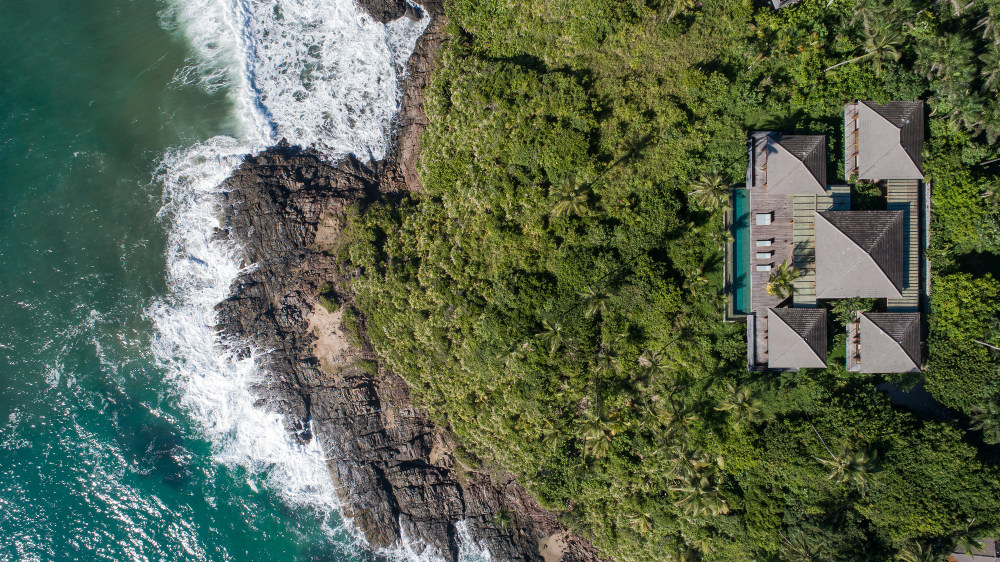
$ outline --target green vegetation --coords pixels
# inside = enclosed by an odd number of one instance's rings
[[[318,288],[318,299],[320,304],[327,312],[332,313],[336,312],[339,308],[339,304],[336,297],[334,286],[330,282],[325,282]]]
[[[347,306],[343,308],[341,320],[343,330],[352,345],[360,345],[364,339],[356,312],[352,306]]]
[[[771,274],[765,288],[768,293],[783,299],[792,296],[796,290],[794,282],[799,276],[799,271],[786,261],[778,265]]]
[[[423,137],[422,192],[400,203],[373,207],[352,223],[351,259],[364,273],[353,286],[374,349],[387,366],[411,383],[417,403],[460,438],[468,458],[509,469],[551,510],[617,560],[875,560],[939,558],[960,540],[1000,532],[1000,473],[982,443],[1000,440],[998,365],[998,283],[986,274],[996,267],[1000,241],[994,168],[979,163],[997,157],[1000,2],[951,2],[812,0],[775,12],[748,1],[454,0],[447,5],[451,34],[425,98],[430,125]],[[930,421],[893,405],[874,387],[881,379],[845,372],[843,366],[792,373],[748,373],[743,326],[722,323],[721,256],[726,241],[724,185],[744,175],[746,132],[759,127],[827,135],[829,156],[842,159],[842,104],[855,99],[926,99],[931,109],[925,168],[933,187],[932,257],[935,276],[927,388],[946,405],[974,416],[967,426],[948,420]],[[836,311],[841,319],[872,305],[859,300]],[[843,161],[829,167],[834,180]]]

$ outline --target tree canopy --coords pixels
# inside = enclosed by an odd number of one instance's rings
[[[352,286],[378,358],[410,383],[417,403],[456,435],[482,470],[509,470],[564,522],[618,560],[678,560],[687,555],[712,560],[877,560],[947,552],[961,536],[1000,532],[998,469],[975,428],[999,411],[997,357],[987,344],[997,345],[998,284],[989,274],[1000,240],[997,211],[988,194],[998,184],[988,160],[997,156],[1000,109],[996,97],[1000,2],[936,3],[905,0],[807,0],[776,12],[747,1],[455,0],[447,4],[450,36],[425,97],[429,125],[422,138],[420,176],[425,190],[398,202],[377,204],[352,221],[350,259],[361,273]],[[935,272],[927,388],[956,414],[934,421],[893,405],[875,386],[884,379],[846,372],[834,351],[829,369],[786,373],[747,373],[744,326],[722,322],[722,255],[728,236],[722,187],[745,173],[747,131],[762,128],[827,135],[831,180],[842,170],[842,105],[849,100],[927,99],[931,110],[925,165],[934,193],[931,253]]]

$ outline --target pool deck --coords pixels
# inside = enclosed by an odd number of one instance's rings
[[[887,208],[891,210],[900,210],[904,212],[904,244],[906,256],[904,262],[904,282],[901,298],[891,298],[887,300],[887,310],[891,312],[915,312],[920,310],[920,268],[920,180],[887,180]]]
[[[793,282],[797,292],[790,298],[794,307],[813,307],[817,305],[815,282],[815,243],[814,214],[818,211],[850,209],[850,185],[832,185],[827,187],[827,195],[768,195],[759,182],[749,189],[749,244],[750,312],[747,319],[751,345],[748,351],[748,361],[751,366],[762,367],[768,363],[768,340],[767,309],[781,305],[786,300],[765,291],[772,271],[757,271],[757,265],[770,265],[772,270],[785,261],[800,270],[800,276]],[[757,240],[772,240],[769,250],[774,253],[768,258],[757,259]],[[771,225],[756,225],[757,213],[771,213]]]
[[[794,224],[793,229],[793,264],[801,274],[793,283],[796,291],[793,297],[793,307],[817,307],[815,276],[815,213],[830,210],[848,210],[850,206],[850,185],[831,185],[827,187],[828,195],[793,195]]]
[[[770,294],[765,290],[770,278],[771,271],[757,271],[757,265],[771,265],[772,270],[786,261],[791,265],[794,245],[793,232],[793,212],[792,197],[785,195],[768,195],[760,184],[750,189],[750,309],[755,321],[755,364],[767,364],[768,335],[767,326],[767,309],[781,304],[785,299]],[[756,243],[759,240],[773,240],[770,250],[774,254],[766,259],[757,259]],[[758,213],[772,213],[771,225],[757,225],[755,219]]]

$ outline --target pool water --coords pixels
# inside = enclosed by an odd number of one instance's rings
[[[733,239],[731,290],[734,314],[745,315],[750,312],[749,293],[750,289],[749,268],[749,253],[750,249],[749,240],[749,197],[746,189],[735,189],[732,196],[733,210],[733,220],[731,228]]]

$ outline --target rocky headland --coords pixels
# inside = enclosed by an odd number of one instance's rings
[[[440,1],[422,4],[433,17],[409,61],[401,111],[395,123],[392,154],[385,160],[369,165],[351,157],[332,165],[313,152],[284,144],[247,159],[225,184],[222,235],[241,246],[246,269],[233,284],[231,297],[218,305],[218,328],[226,345],[236,349],[265,349],[265,379],[255,389],[262,405],[285,414],[289,429],[301,440],[318,439],[328,459],[329,470],[340,491],[344,513],[374,548],[392,548],[405,537],[413,546],[431,548],[447,561],[457,559],[460,543],[458,522],[464,522],[475,544],[488,548],[494,560],[599,561],[595,548],[569,532],[509,475],[470,467],[456,455],[456,442],[445,428],[438,427],[412,403],[406,382],[382,367],[366,341],[364,318],[355,315],[349,281],[358,273],[337,259],[345,212],[397,194],[421,189],[416,170],[420,134],[427,125],[421,96],[443,37],[444,19]],[[398,17],[419,17],[404,1],[370,0],[361,4],[376,20],[388,21]],[[319,293],[323,292],[327,307],[320,304]]]

